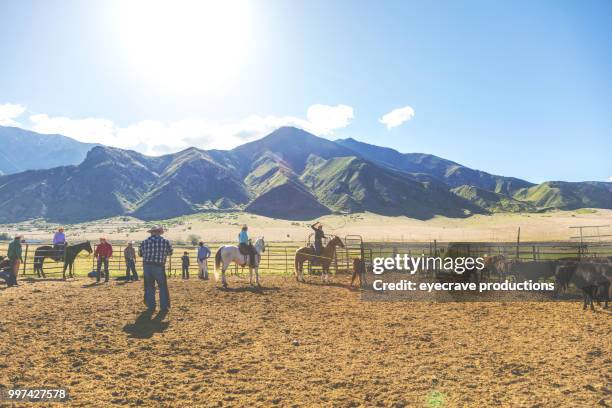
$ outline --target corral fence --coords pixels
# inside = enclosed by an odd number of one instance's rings
[[[476,242],[466,243],[432,242],[365,242],[358,234],[342,237],[345,247],[337,249],[331,268],[333,273],[346,273],[352,271],[353,258],[363,258],[368,266],[378,257],[394,257],[398,254],[407,254],[411,256],[443,256],[450,247],[460,245],[464,256],[473,257],[503,255],[507,258],[524,261],[537,261],[569,258],[612,257],[612,242],[596,242],[582,243],[565,241],[553,242],[523,242],[519,244],[511,242],[488,243]],[[294,274],[294,256],[297,249],[310,243],[286,242],[267,242],[260,264],[260,271],[264,274]],[[181,276],[181,258],[186,251],[190,261],[190,274],[195,277],[198,273],[197,254],[198,246],[174,245],[174,254],[168,258],[166,270],[169,276]],[[27,276],[36,276],[33,266],[35,250],[45,243],[23,243],[23,261],[19,274]],[[112,256],[109,261],[109,271],[113,276],[124,275],[126,266],[123,254],[126,245],[114,243]],[[81,252],[76,258],[74,267],[75,275],[84,275],[96,269],[96,261],[91,253]],[[46,259],[44,263],[45,274],[49,276],[62,275],[63,263]],[[214,255],[219,247],[226,243],[213,243],[208,245],[213,255],[208,260],[208,268],[210,274],[214,267]],[[248,268],[241,268],[236,265],[231,267],[228,273],[240,275],[248,272]],[[5,255],[9,242],[0,242],[0,255]],[[137,272],[142,273],[142,259],[137,257]],[[314,274],[318,272],[316,267],[309,265],[308,271]],[[92,243],[94,250],[96,245]]]

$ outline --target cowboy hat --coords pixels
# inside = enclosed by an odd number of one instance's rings
[[[14,237],[14,239],[19,239],[23,238],[24,235],[21,233],[17,233]]]
[[[162,226],[156,225],[147,231],[147,232],[152,233],[162,233],[164,232],[164,228]]]

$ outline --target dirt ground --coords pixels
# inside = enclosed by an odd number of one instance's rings
[[[347,289],[347,276],[336,277],[332,284],[297,284],[291,277],[263,277],[263,290],[251,289],[244,277],[230,277],[231,290],[219,290],[213,282],[171,279],[172,310],[162,321],[143,318],[142,283],[113,282],[93,287],[87,279],[22,283],[19,288],[0,289],[1,387],[68,387],[71,400],[62,406],[338,406],[450,407],[461,406],[588,407],[612,405],[612,329],[610,313],[599,308],[597,312],[584,312],[578,302],[548,303],[492,303],[362,302],[359,292]]]

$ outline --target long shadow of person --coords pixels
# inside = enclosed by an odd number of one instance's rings
[[[130,335],[127,337],[145,339],[151,338],[156,333],[164,332],[169,326],[169,322],[164,322],[163,320],[167,314],[167,311],[161,311],[153,318],[153,312],[146,310],[137,317],[134,323],[126,324],[122,330]]]

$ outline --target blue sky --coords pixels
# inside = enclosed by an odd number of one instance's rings
[[[291,123],[331,139],[348,137],[409,152],[432,153],[478,169],[540,182],[546,180],[608,180],[612,175],[612,2],[606,1],[397,1],[237,1],[233,3],[172,2],[174,10],[154,2],[52,1],[5,1],[0,3],[0,123],[46,132],[60,132],[84,141],[95,141],[157,154],[189,146],[227,148],[259,136],[280,125]],[[410,107],[392,123],[391,129],[380,118],[395,109]]]

